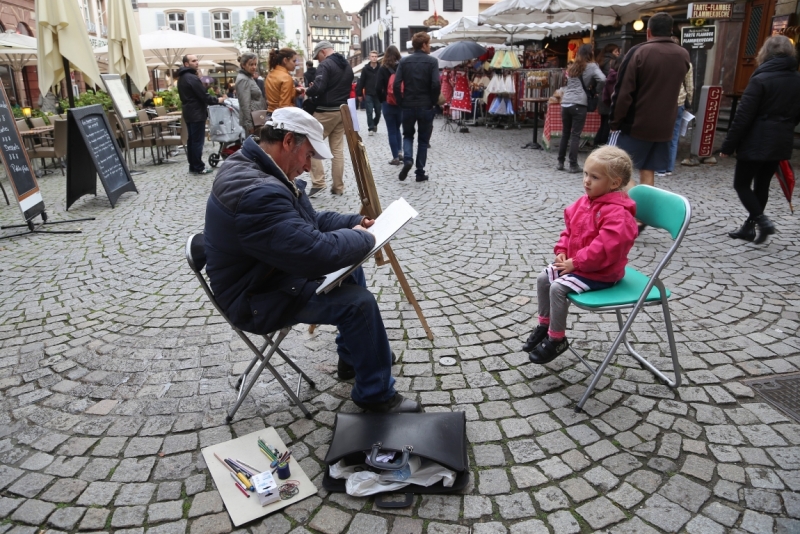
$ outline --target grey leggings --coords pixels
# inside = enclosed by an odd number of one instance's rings
[[[565,332],[566,328],[567,316],[570,303],[566,295],[574,291],[561,283],[550,284],[548,275],[546,271],[542,271],[537,278],[537,287],[538,309],[539,317],[548,317],[550,321],[549,326],[549,330],[556,333]]]

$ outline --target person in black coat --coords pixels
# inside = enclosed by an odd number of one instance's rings
[[[316,74],[316,69],[313,65],[313,61],[306,61],[306,72],[304,73],[304,77],[305,87],[309,87],[314,80]]]
[[[205,125],[207,117],[207,106],[222,103],[226,97],[216,97],[209,95],[197,74],[198,61],[195,55],[184,55],[183,60],[183,66],[178,72],[178,91],[182,106],[182,119],[188,133],[188,139],[186,148],[190,174],[199,175],[213,172],[211,168],[206,168],[202,158],[202,154],[205,137]]]
[[[734,187],[749,216],[740,229],[729,233],[730,237],[761,243],[776,231],[773,223],[764,213],[768,198],[771,179],[781,160],[790,159],[792,154],[794,129],[800,121],[800,80],[795,48],[786,36],[778,35],[767,39],[757,55],[758,65],[745,90],[720,151],[720,156],[726,157],[736,153],[737,161],[734,176]]]
[[[359,101],[363,100],[367,114],[367,119],[369,135],[373,135],[377,131],[377,127],[380,121],[381,115],[381,105],[376,92],[376,87],[378,79],[378,71],[380,67],[378,60],[378,53],[374,50],[369,53],[370,62],[363,67],[356,89],[356,95]]]

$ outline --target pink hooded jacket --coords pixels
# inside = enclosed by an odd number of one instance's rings
[[[628,254],[638,234],[637,224],[634,218],[636,210],[635,202],[624,192],[611,192],[592,200],[586,194],[564,210],[566,227],[554,248],[556,256],[562,253],[573,260],[575,274],[592,280],[606,282],[617,282],[623,278]]]

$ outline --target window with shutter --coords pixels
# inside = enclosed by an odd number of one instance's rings
[[[196,34],[195,20],[195,16],[194,12],[188,12],[186,15],[187,33],[194,35]]]
[[[210,20],[211,16],[209,12],[202,12],[202,16],[203,36],[207,38],[211,38],[211,22]]]
[[[410,39],[409,30],[408,28],[400,28],[400,51],[408,51],[407,43]]]
[[[282,39],[286,37],[285,28],[285,20],[283,11],[280,11],[276,19]]]
[[[463,0],[454,0],[454,11],[460,12],[463,11]]]
[[[454,0],[444,0],[443,3],[443,11],[454,11]]]
[[[158,30],[166,26],[165,18],[165,14],[163,13],[156,13],[157,23]]]
[[[421,9],[420,6],[420,0],[409,0],[409,11],[418,11]]]
[[[419,0],[420,8],[421,11],[428,11],[429,9],[429,4],[428,0]]]
[[[166,13],[167,19],[167,24],[169,28],[176,31],[185,32],[186,28],[185,13],[181,12]]]

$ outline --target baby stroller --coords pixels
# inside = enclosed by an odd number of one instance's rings
[[[221,159],[225,159],[240,149],[245,135],[244,129],[238,124],[239,108],[237,99],[228,99],[221,105],[209,106],[208,110],[209,118],[209,134],[211,142],[219,142],[219,150],[209,155],[208,161],[211,167],[216,167]]]

